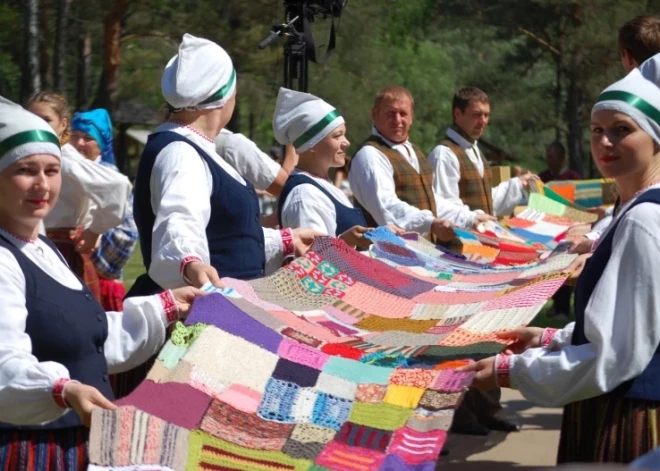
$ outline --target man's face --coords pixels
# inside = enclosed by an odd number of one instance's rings
[[[381,135],[390,141],[396,143],[401,143],[406,141],[409,136],[409,130],[413,120],[413,108],[411,100],[407,97],[395,99],[384,99],[379,106],[372,109],[372,120]]]
[[[490,104],[471,100],[464,112],[457,108],[454,109],[454,123],[470,137],[475,140],[479,139],[485,130],[489,122],[490,114]]]
[[[562,169],[564,165],[564,158],[555,146],[549,146],[546,151],[546,162],[548,167],[551,171],[555,173],[559,173]]]

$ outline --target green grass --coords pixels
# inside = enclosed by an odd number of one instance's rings
[[[545,327],[559,328],[563,328],[565,325],[574,320],[573,314],[569,319],[557,319],[553,317],[549,317],[550,309],[552,305],[552,300],[550,300],[542,309],[535,319],[528,326],[547,328]]]
[[[138,276],[146,272],[142,262],[142,256],[140,246],[138,242],[131,257],[124,268],[123,281],[127,291],[132,286]]]

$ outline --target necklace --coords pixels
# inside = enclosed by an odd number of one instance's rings
[[[660,184],[660,180],[658,180],[644,187],[638,191],[630,198],[626,200],[620,200],[619,204],[619,208],[628,203],[634,199],[647,189],[650,187]]]
[[[37,253],[43,257],[45,255],[42,247],[36,244],[38,239],[29,239],[21,237],[6,229],[0,226],[0,231],[5,233],[10,236],[26,244],[30,244],[32,246],[36,249]]]
[[[169,122],[173,123],[186,128],[199,136],[208,142],[213,143],[214,143],[214,140],[205,135],[199,131],[195,129],[189,125],[184,123],[177,120],[170,120]]]

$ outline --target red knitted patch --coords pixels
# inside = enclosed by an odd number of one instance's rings
[[[325,344],[321,349],[321,351],[329,355],[342,357],[348,359],[359,360],[364,355],[364,351],[359,349],[342,344]]]

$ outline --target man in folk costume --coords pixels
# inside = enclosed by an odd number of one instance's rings
[[[466,207],[460,207],[443,199],[433,191],[433,171],[422,151],[409,141],[409,131],[413,121],[414,101],[410,93],[403,87],[394,86],[383,89],[377,94],[372,112],[373,125],[372,134],[364,143],[351,162],[349,181],[358,205],[362,208],[368,223],[373,226],[393,224],[407,230],[435,236],[442,242],[453,239],[452,225],[464,228],[470,228],[493,218],[488,215],[471,211]]]
[[[453,125],[447,129],[445,139],[429,153],[429,162],[434,170],[433,188],[439,196],[459,206],[466,206],[471,210],[477,210],[495,216],[501,216],[511,213],[515,206],[521,203],[524,197],[523,191],[536,176],[530,173],[513,178],[492,188],[487,162],[479,148],[477,142],[487,127],[490,116],[490,106],[488,97],[482,90],[472,87],[465,87],[456,92],[452,103]]]

